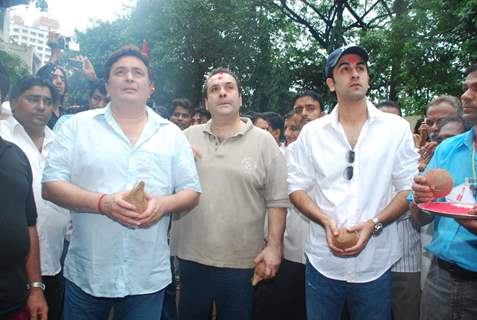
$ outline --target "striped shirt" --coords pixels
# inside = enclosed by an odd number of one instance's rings
[[[408,273],[415,272],[420,272],[421,268],[421,256],[422,252],[421,245],[421,240],[419,227],[415,224],[411,218],[410,211],[408,210],[396,221],[402,252],[402,256],[393,266],[391,270],[393,272],[404,272]]]

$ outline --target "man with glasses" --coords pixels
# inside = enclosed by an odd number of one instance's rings
[[[391,319],[391,277],[390,268],[401,256],[399,241],[396,225],[391,223],[403,213],[407,207],[406,196],[411,186],[413,177],[417,172],[417,155],[409,125],[404,119],[378,111],[374,105],[367,100],[367,92],[369,88],[368,53],[355,45],[334,50],[327,59],[325,71],[327,78],[326,82],[331,91],[336,93],[338,104],[330,114],[304,126],[293,150],[289,166],[289,192],[291,200],[297,208],[311,219],[310,232],[305,247],[307,259],[306,274],[306,306],[308,319],[339,319],[345,301],[352,319]],[[334,244],[341,228],[355,234],[357,242],[346,249],[341,249]],[[396,196],[391,197],[393,185],[397,192]]]

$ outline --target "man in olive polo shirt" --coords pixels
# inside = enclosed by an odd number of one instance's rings
[[[239,112],[242,102],[239,79],[229,70],[220,67],[210,73],[204,85],[204,102],[212,117],[209,123],[190,127],[184,132],[195,151],[197,167],[203,191],[199,205],[195,208],[174,218],[172,228],[172,251],[179,259],[181,286],[179,305],[179,319],[206,319],[213,301],[217,307],[217,319],[251,319],[252,299],[253,292],[251,281],[254,264],[265,263],[263,278],[271,278],[276,274],[282,257],[282,241],[285,224],[286,209],[289,205],[286,178],[287,169],[285,160],[272,136],[267,132],[253,126],[249,119],[240,118]],[[269,209],[268,234],[264,235],[265,209]]]

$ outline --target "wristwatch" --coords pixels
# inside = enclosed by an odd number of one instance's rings
[[[41,288],[44,292],[46,288],[46,287],[44,283],[42,282],[32,282],[28,284],[27,285],[27,289],[30,290],[32,288]]]
[[[374,226],[373,235],[377,235],[378,234],[382,231],[383,225],[376,216],[370,221],[372,222]]]

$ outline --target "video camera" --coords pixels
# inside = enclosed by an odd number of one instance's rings
[[[79,44],[73,41],[71,37],[63,36],[58,33],[54,32],[49,32],[47,45],[52,49],[57,48],[64,50],[80,51],[79,50]]]

